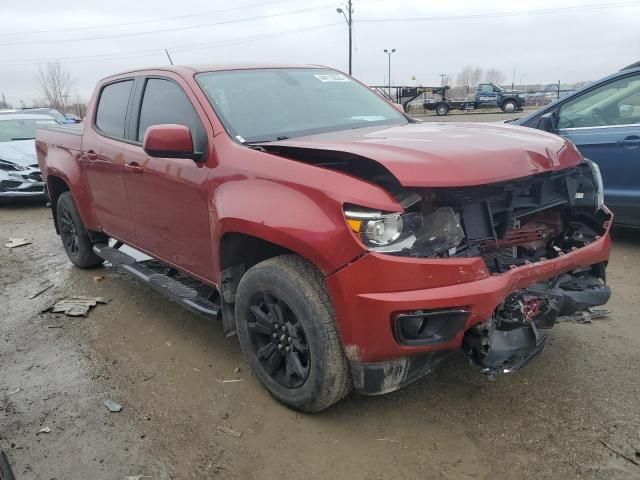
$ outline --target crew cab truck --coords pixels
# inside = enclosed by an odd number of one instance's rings
[[[446,92],[449,88],[448,86],[432,88],[432,94],[440,96],[439,100],[432,102],[425,102],[423,106],[426,110],[434,110],[438,116],[446,115],[450,110],[454,109],[468,111],[479,109],[499,108],[506,113],[511,113],[522,110],[526,102],[524,92],[513,90],[506,90],[502,87],[493,83],[483,83],[477,85],[475,95],[472,100],[458,101],[453,101],[446,98]]]
[[[389,393],[431,372],[449,354],[463,348],[483,371],[493,375],[515,371],[543,350],[548,330],[559,316],[606,303],[611,293],[604,281],[610,246],[611,213],[602,203],[602,186],[597,167],[579,154],[570,142],[549,133],[508,125],[430,124],[417,122],[349,76],[322,66],[250,66],[240,67],[170,67],[126,72],[104,79],[97,85],[83,126],[39,129],[36,154],[48,187],[55,226],[69,259],[82,269],[110,262],[203,317],[220,319],[227,334],[236,334],[254,374],[277,401],[307,413],[327,408],[353,389],[364,394]],[[146,255],[147,261],[125,252],[124,244]]]

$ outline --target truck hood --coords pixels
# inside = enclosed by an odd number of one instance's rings
[[[35,140],[17,140],[19,141],[4,142],[0,142],[0,161],[6,162],[23,167],[29,167],[38,166],[37,162],[35,144]]]
[[[312,135],[292,139],[259,144],[268,151],[277,151],[286,157],[288,149],[296,153],[297,158],[303,158],[300,152],[306,150],[341,152],[373,160],[387,169],[403,186],[420,187],[448,187],[478,185],[520,178],[543,172],[569,168],[581,162],[582,158],[573,144],[558,136],[536,130],[511,125],[468,123],[435,123],[418,122],[398,126],[365,128]]]

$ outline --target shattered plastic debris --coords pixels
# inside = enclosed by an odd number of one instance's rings
[[[9,243],[5,243],[5,247],[12,248],[14,248],[30,244],[32,243],[26,239],[22,238],[9,238]]]
[[[110,412],[117,413],[121,411],[122,410],[122,406],[118,403],[112,400],[108,399],[104,401],[104,404]]]
[[[8,393],[8,397],[9,396],[19,393],[21,390],[21,388],[19,387],[14,390]]]
[[[573,313],[573,314],[560,317],[559,316],[559,320],[563,321],[581,323],[591,323],[593,320],[607,317],[612,311],[608,309],[589,309],[587,310]]]
[[[48,427],[43,427],[42,430],[41,428],[37,434],[47,434],[51,432],[51,429]]]
[[[76,296],[60,300],[53,305],[43,310],[42,313],[49,311],[56,313],[64,313],[69,316],[86,316],[90,308],[95,306],[99,303],[106,304],[108,301],[101,297],[96,297]]]
[[[219,425],[215,428],[219,431],[226,434],[237,438],[241,438],[242,434],[241,432],[238,432],[231,429],[227,427]]]

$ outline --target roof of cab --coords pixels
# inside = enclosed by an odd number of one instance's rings
[[[167,71],[185,75],[191,75],[198,73],[217,71],[243,70],[256,69],[279,69],[302,68],[329,68],[333,68],[320,65],[300,64],[277,64],[255,63],[240,63],[232,64],[207,64],[185,65],[166,65],[155,67],[150,67],[131,70],[120,72],[109,76],[109,78],[130,74],[153,71]]]

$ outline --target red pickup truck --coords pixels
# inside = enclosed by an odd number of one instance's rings
[[[328,68],[313,66],[169,67],[121,73],[98,83],[83,126],[46,128],[37,131],[37,154],[51,200],[55,228],[72,263],[84,269],[108,261],[201,316],[220,319],[227,334],[236,334],[254,374],[278,401],[301,411],[320,411],[354,390],[367,394],[389,393],[427,374],[452,353],[464,349],[483,371],[493,375],[517,370],[541,351],[557,317],[606,303],[611,295],[604,278],[610,247],[611,212],[602,204],[602,181],[597,166],[583,157],[570,142],[552,134],[508,125],[457,123],[423,123],[412,119],[353,78]],[[145,254],[146,261],[124,252],[123,244]]]

